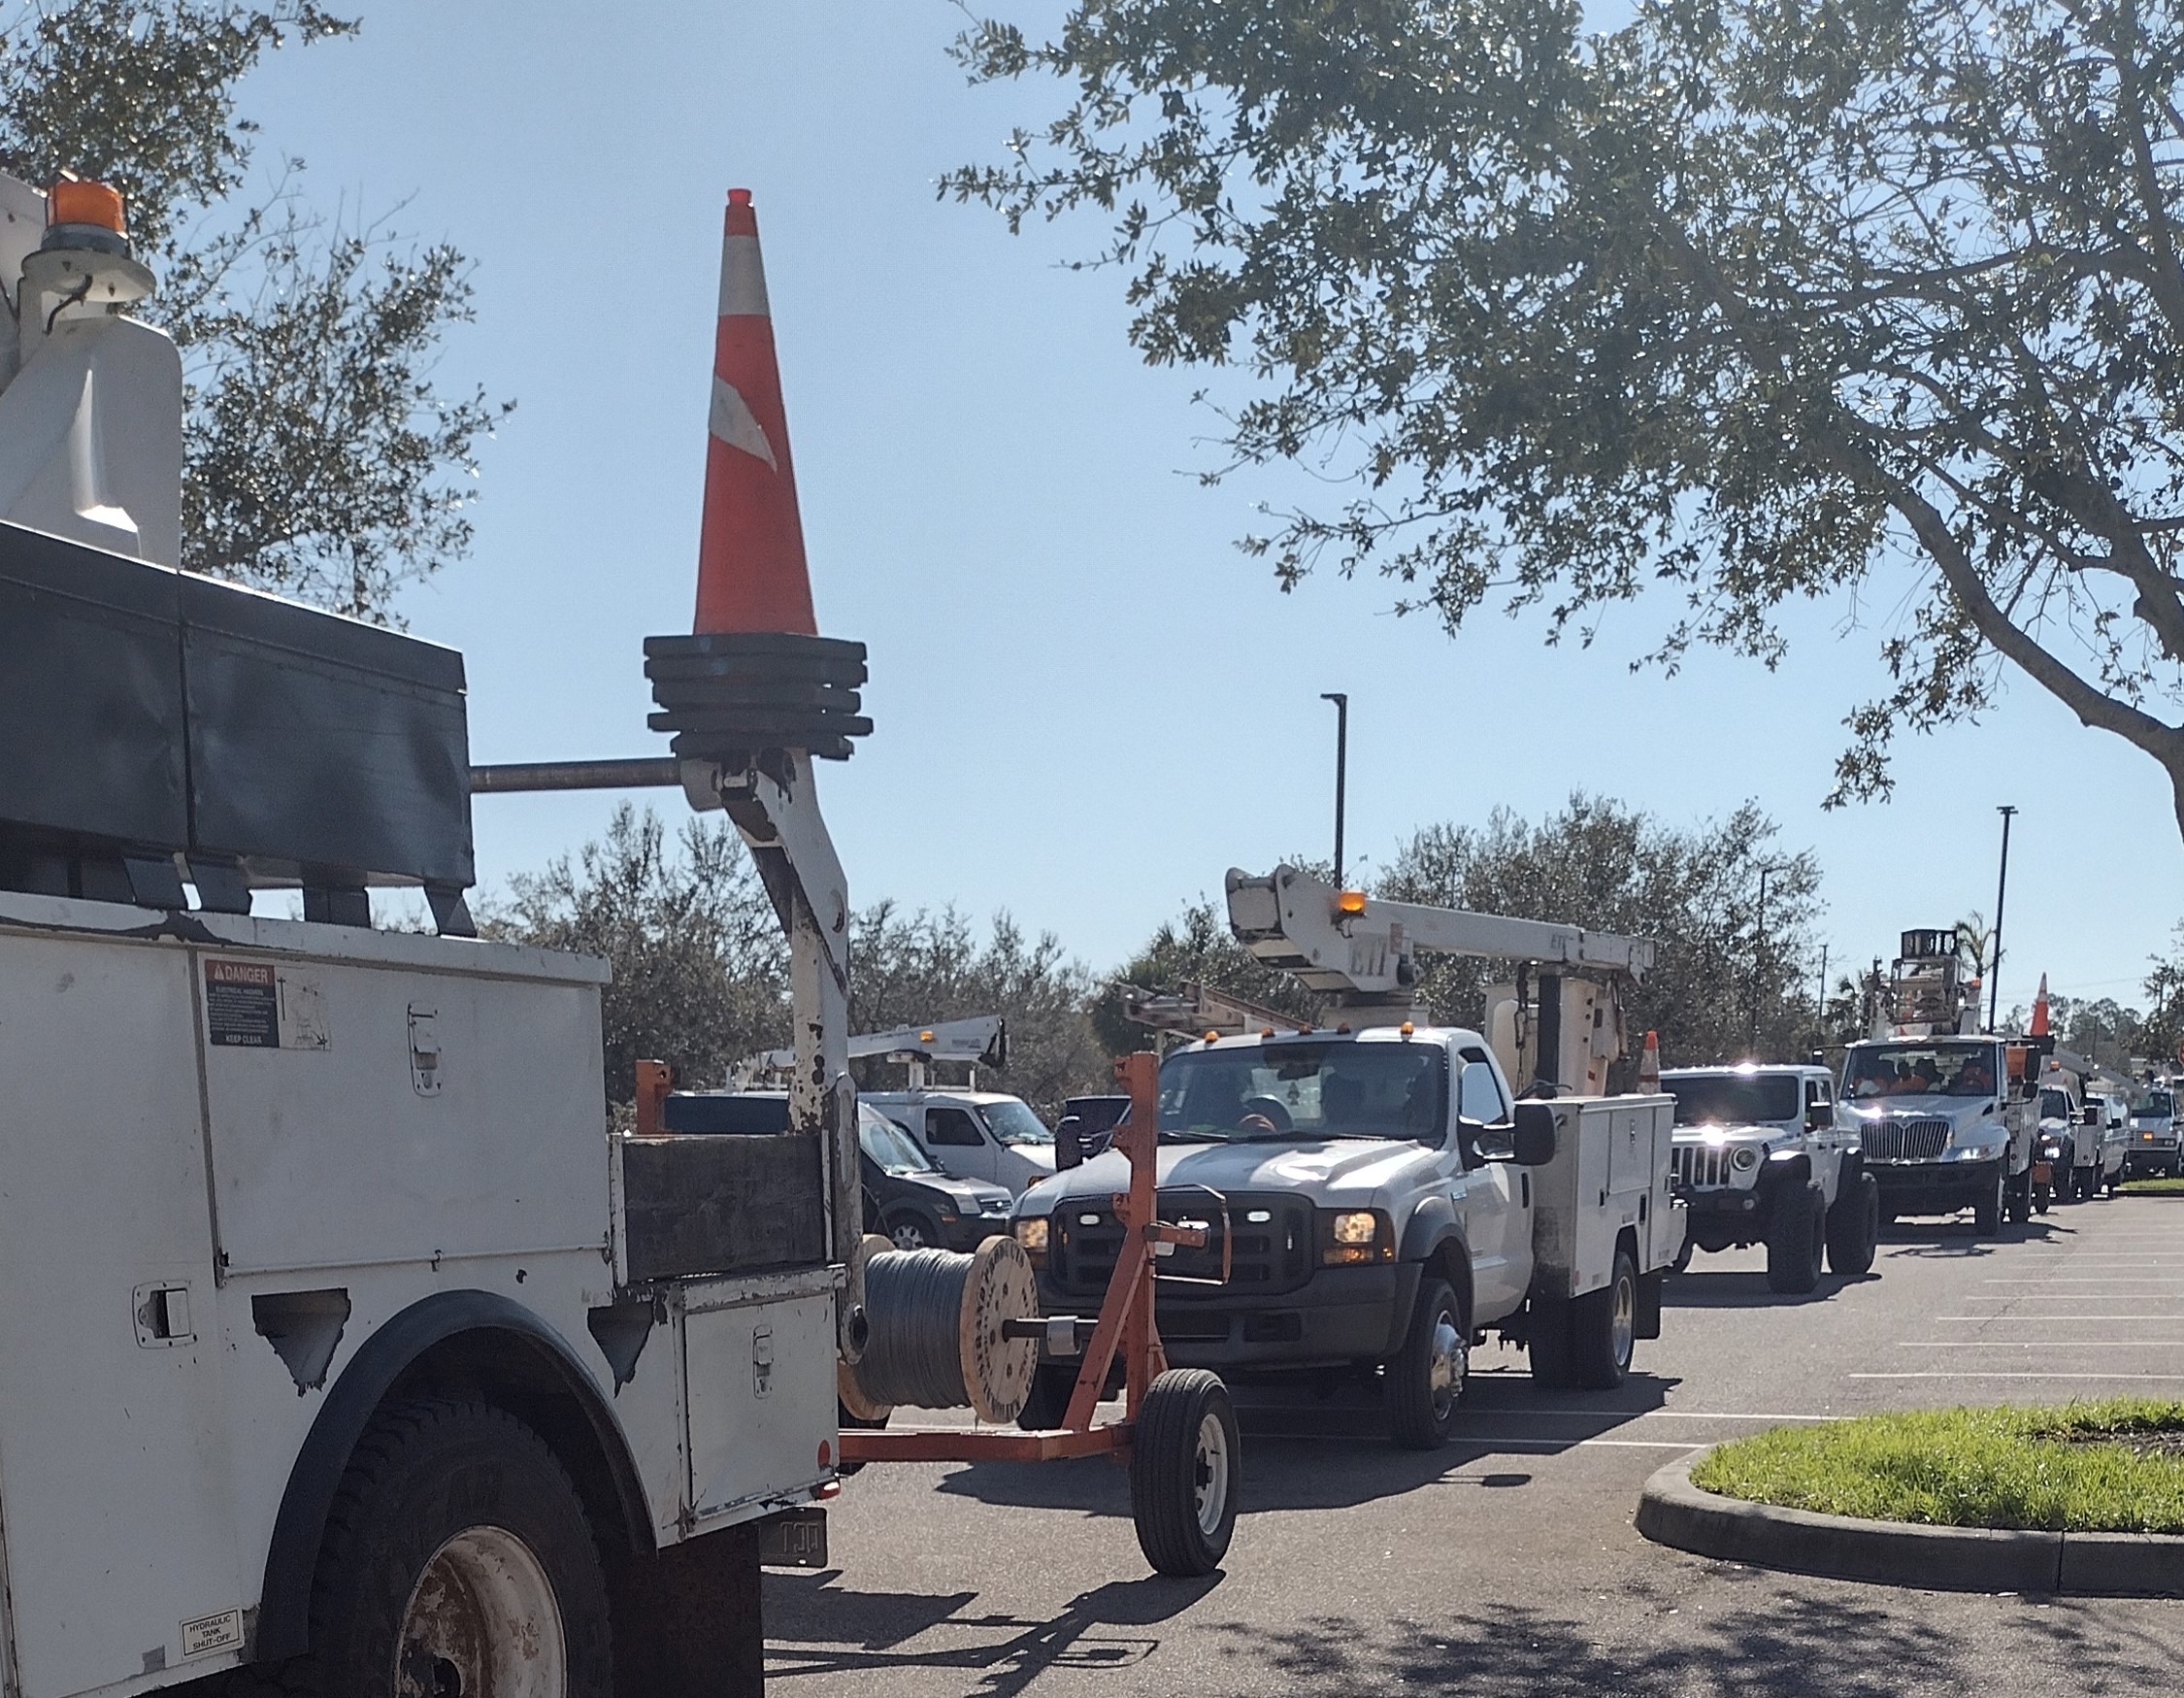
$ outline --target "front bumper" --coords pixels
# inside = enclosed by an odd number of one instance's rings
[[[941,1225],[948,1249],[962,1252],[975,1251],[987,1238],[1010,1232],[1010,1221],[1007,1215],[959,1215]]]
[[[1974,1162],[1865,1162],[1864,1171],[1874,1176],[1884,1209],[1902,1213],[1949,1213],[1973,1205],[1991,1193],[2002,1157]]]
[[[1266,1295],[1247,1294],[1236,1287],[1180,1289],[1156,1284],[1156,1321],[1170,1365],[1217,1369],[1300,1369],[1382,1360],[1400,1346],[1417,1290],[1422,1263],[1395,1262],[1359,1267],[1319,1269],[1295,1290]],[[1042,1314],[1090,1315],[1098,1311],[1099,1301],[1062,1292],[1042,1269],[1038,1290]]]

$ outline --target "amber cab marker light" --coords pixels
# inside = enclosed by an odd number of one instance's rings
[[[1367,900],[1363,890],[1342,890],[1337,897],[1337,910],[1340,915],[1352,916],[1362,916],[1366,912]]]

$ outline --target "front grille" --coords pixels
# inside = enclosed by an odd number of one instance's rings
[[[1227,1219],[1235,1225],[1235,1240],[1228,1290],[1251,1295],[1297,1289],[1310,1275],[1314,1242],[1312,1207],[1307,1202],[1287,1195],[1235,1194],[1227,1198]],[[1123,1235],[1106,1200],[1060,1203],[1053,1212],[1054,1234],[1050,1265],[1054,1281],[1072,1296],[1096,1297],[1104,1291],[1117,1259]],[[1209,1193],[1193,1188],[1159,1193],[1159,1216],[1167,1222],[1203,1221],[1208,1224],[1208,1244],[1203,1249],[1179,1247],[1154,1264],[1161,1276],[1215,1281],[1221,1276],[1223,1214]],[[1167,1285],[1164,1296],[1187,1295],[1190,1287]],[[1253,1213],[1266,1214],[1266,1221],[1250,1221]]]
[[[1948,1144],[1951,1122],[1938,1118],[1884,1119],[1867,1121],[1862,1128],[1862,1149],[1866,1159],[1880,1161],[1914,1161],[1938,1159]]]
[[[1722,1188],[1733,1184],[1729,1147],[1701,1144],[1676,1144],[1671,1149],[1671,1175],[1674,1182],[1684,1187],[1694,1189]]]

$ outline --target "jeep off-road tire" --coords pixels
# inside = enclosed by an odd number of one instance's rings
[[[534,1698],[611,1698],[613,1684],[608,1592],[599,1553],[580,1498],[553,1452],[536,1433],[505,1412],[480,1402],[433,1401],[399,1405],[378,1414],[357,1445],[328,1515],[311,1606],[312,1651],[298,1670],[312,1698],[431,1698],[445,1692]]]
[[[1998,1235],[2002,1222],[2005,1185],[2006,1182],[2002,1163],[1998,1161],[1992,1184],[1981,1192],[1973,1204],[1973,1227],[1976,1237],[1992,1237]]]
[[[1236,1516],[1241,1448],[1229,1391],[1215,1373],[1201,1369],[1170,1369],[1153,1380],[1135,1423],[1130,1463],[1133,1517],[1142,1551],[1156,1572],[1182,1577],[1206,1576],[1218,1566],[1230,1544]]]
[[[1829,1270],[1838,1276],[1862,1276],[1870,1271],[1877,1252],[1881,1215],[1878,1182],[1871,1175],[1860,1171],[1851,1184],[1841,1189],[1834,1207],[1828,1212],[1826,1233],[1826,1259]]]
[[[1627,1377],[1635,1350],[1638,1291],[1638,1273],[1630,1251],[1618,1245],[1607,1286],[1573,1299],[1569,1306],[1569,1382],[1584,1388],[1610,1389],[1620,1385]]]
[[[1451,1286],[1444,1280],[1430,1277],[1421,1281],[1404,1344],[1384,1371],[1385,1394],[1393,1439],[1404,1448],[1424,1450],[1439,1448],[1452,1436],[1468,1378],[1469,1335],[1465,1316]]]
[[[1766,1237],[1767,1278],[1770,1291],[1785,1294],[1808,1294],[1817,1287],[1821,1275],[1825,1246],[1827,1210],[1823,1190],[1817,1182],[1808,1182],[1795,1190],[1785,1187],[1775,1196],[1773,1212]]]

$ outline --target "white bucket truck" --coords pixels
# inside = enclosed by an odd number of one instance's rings
[[[1618,986],[1651,966],[1651,944],[1563,926],[1368,899],[1283,865],[1265,878],[1231,871],[1226,891],[1234,933],[1260,958],[1288,970],[1338,1005],[1331,1027],[1207,1030],[1169,1053],[1161,1069],[1159,1178],[1163,1215],[1205,1227],[1207,1244],[1164,1258],[1157,1298],[1158,1329],[1170,1363],[1216,1369],[1230,1381],[1358,1371],[1380,1382],[1398,1441],[1432,1448],[1452,1435],[1473,1348],[1493,1332],[1529,1348],[1534,1376],[1551,1386],[1613,1386],[1628,1373],[1637,1340],[1658,1335],[1662,1280],[1682,1244],[1683,1216],[1671,1188],[1671,1100],[1663,1094],[1605,1095],[1607,1067],[1623,1050]],[[1071,1314],[1101,1289],[1121,1245],[1111,1200],[1123,1182],[1120,1156],[1103,1155],[1034,1187],[1018,1201],[1014,1231],[1038,1267],[1042,1310]],[[1480,1032],[1414,1020],[1415,957],[1435,951],[1514,960],[1544,968],[1536,985],[1495,997],[1503,1052]],[[1030,1421],[1069,1390],[1075,1370],[1059,1358],[1042,1366]],[[1538,1076],[1574,1093],[1536,1085],[1521,1101],[1510,1080]]]
[[[180,364],[160,332],[118,316],[150,283],[129,252],[117,197],[0,183],[0,279],[19,308],[0,361],[0,1066],[9,1093],[0,1149],[0,1690],[23,1698],[139,1693],[253,1664],[248,1689],[353,1698],[463,1693],[556,1698],[759,1690],[759,1556],[824,1550],[814,1501],[833,1492],[837,1349],[855,1354],[845,1264],[859,1233],[852,1096],[842,1055],[844,893],[799,746],[766,750],[765,769],[686,757],[678,769],[694,800],[734,813],[791,933],[799,1049],[793,1134],[773,1138],[612,1138],[601,1078],[600,961],[477,940],[462,896],[473,879],[462,659],[447,649],[178,571]],[[368,885],[422,885],[440,936],[373,931]],[[304,919],[253,917],[253,888],[300,888]]]

